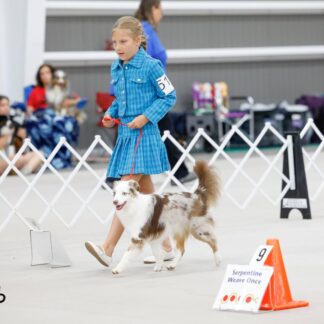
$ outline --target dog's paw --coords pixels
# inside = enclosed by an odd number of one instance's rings
[[[153,270],[156,272],[158,272],[162,271],[162,265],[155,265]]]
[[[167,270],[171,271],[175,270],[176,266],[176,264],[172,264],[172,263],[168,265],[167,266]]]
[[[116,268],[112,269],[112,274],[117,275],[115,274],[120,274],[121,272],[121,271],[117,266]]]
[[[217,267],[220,266],[222,259],[220,255],[218,254],[220,253],[215,253],[214,256],[215,263]]]

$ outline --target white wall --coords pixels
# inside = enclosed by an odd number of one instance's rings
[[[44,52],[45,24],[46,19],[45,10],[45,0],[0,0],[0,39],[3,40],[0,52],[0,93],[8,95],[11,100],[23,100],[23,87],[34,82],[36,70],[43,61]]]
[[[5,19],[5,9],[4,11],[5,5],[5,0],[0,0],[0,38],[1,42],[0,51],[0,94],[4,94],[8,93],[7,84],[5,81],[6,69],[6,63],[5,65],[6,59],[6,50],[5,52],[6,39],[5,37],[6,33],[5,26],[6,28]]]
[[[28,0],[27,13],[27,17],[25,35],[25,64],[24,81],[24,85],[34,83],[35,79],[35,74],[38,68],[44,61],[45,43],[46,14],[46,0]],[[15,0],[20,1],[22,0]]]

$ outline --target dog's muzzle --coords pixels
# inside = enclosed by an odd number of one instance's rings
[[[123,202],[125,203],[119,204],[118,205],[118,201],[113,201],[114,206],[115,204],[116,210],[121,210],[125,205],[127,201]]]

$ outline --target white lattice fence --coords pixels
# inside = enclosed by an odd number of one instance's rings
[[[110,220],[114,212],[112,208],[109,212],[99,212],[96,207],[98,201],[103,200],[104,205],[110,201],[112,192],[105,182],[105,172],[96,170],[87,160],[98,146],[109,156],[113,152],[98,134],[92,143],[83,155],[79,154],[63,137],[46,160],[37,150],[27,138],[24,144],[11,162],[1,151],[0,157],[8,163],[8,167],[0,177],[0,205],[2,210],[0,217],[0,233],[10,222],[14,216],[18,216],[26,226],[30,227],[30,222],[25,220],[29,210],[23,208],[31,194],[42,206],[34,216],[41,224],[51,215],[58,218],[66,227],[73,227],[82,215],[86,214],[90,217],[95,217],[100,223],[105,223]],[[234,126],[226,135],[221,144],[217,144],[203,129],[199,129],[197,133],[186,148],[182,147],[168,132],[164,133],[163,140],[168,139],[183,153],[175,166],[167,175],[157,189],[158,193],[164,192],[171,180],[175,182],[181,190],[195,191],[196,182],[188,189],[173,176],[183,161],[187,159],[194,164],[196,157],[191,153],[199,140],[204,139],[213,147],[214,153],[208,155],[208,163],[213,166],[218,165],[221,160],[233,170],[223,183],[223,192],[239,208],[244,209],[252,202],[254,197],[259,193],[273,204],[278,204],[289,188],[294,186],[293,172],[287,178],[282,172],[282,160],[284,152],[288,150],[290,165],[293,166],[292,142],[290,137],[284,138],[270,123],[266,123],[259,135],[253,143],[239,128]],[[324,147],[324,138],[311,119],[300,134],[302,139],[308,131],[312,130],[319,136],[320,143],[312,155],[304,149],[304,155],[306,163],[306,172],[312,169],[322,181],[315,194],[310,197],[313,201],[318,197],[324,186],[324,176],[323,172],[316,162]],[[40,154],[43,160],[43,164],[36,175],[25,177],[15,166],[16,161],[28,149]],[[72,170],[59,172],[50,164],[53,159],[63,145],[71,152],[77,162]],[[241,159],[231,156],[226,149],[234,135],[245,142],[248,148]],[[269,132],[279,140],[281,144],[269,158],[260,148],[261,141]],[[6,182],[11,180],[9,176],[11,169],[18,175],[14,178],[21,180],[20,186],[25,186],[24,190],[15,196],[6,191]],[[80,188],[78,177],[82,168],[91,176],[92,187]],[[239,199],[235,195],[238,181],[245,181],[250,188],[246,197]],[[55,192],[41,192],[37,185],[49,183],[49,177],[59,183]],[[256,157],[263,169],[260,175],[255,178],[255,170],[249,170],[249,162]],[[267,178],[277,176],[277,190],[271,189],[275,196],[269,194],[266,189]],[[61,208],[63,199],[74,200],[69,204],[75,208],[71,211]],[[281,191],[281,182],[285,183]],[[102,188],[106,189],[103,194]]]
[[[318,198],[323,189],[324,185],[324,174],[323,169],[324,171],[323,165],[320,167],[316,162],[320,155],[323,151],[324,145],[324,136],[316,126],[311,118],[307,123],[303,129],[300,134],[302,140],[310,130],[314,132],[317,136],[320,141],[318,146],[312,154],[307,152],[305,148],[302,149],[305,163],[305,167],[306,175],[310,173],[310,169],[314,171],[319,180],[319,184],[317,188],[314,193],[311,193],[309,198],[313,201]]]

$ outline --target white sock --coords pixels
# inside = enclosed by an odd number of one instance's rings
[[[32,168],[26,166],[20,169],[20,170],[24,175],[28,175],[32,173],[33,172]]]

